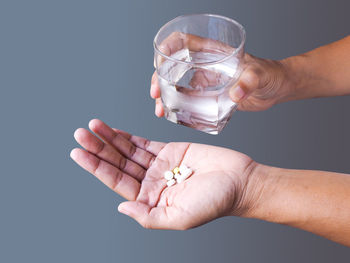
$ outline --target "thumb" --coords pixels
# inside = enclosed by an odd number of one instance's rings
[[[248,69],[244,70],[239,79],[235,84],[234,86],[230,88],[229,95],[233,102],[238,103],[239,103],[246,99],[254,90],[258,89],[259,85],[259,77],[255,71],[251,68],[246,68]]]
[[[137,221],[142,225],[145,220],[145,219],[150,212],[151,208],[151,207],[146,204],[143,203],[138,201],[127,201],[120,204],[119,203],[118,210],[119,212],[131,217]]]
[[[165,229],[170,228],[169,223],[170,222],[167,217],[167,213],[166,210],[170,207],[152,207],[142,202],[136,201],[128,201],[121,203],[118,207],[118,211],[136,220],[139,224],[145,228],[161,229]]]

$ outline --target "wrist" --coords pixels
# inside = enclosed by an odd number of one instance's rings
[[[304,73],[305,68],[303,67],[304,59],[302,55],[300,56],[295,56],[289,57],[279,61],[281,65],[283,74],[283,89],[285,90],[284,94],[278,102],[279,103],[300,99],[302,98],[305,85],[305,78]]]
[[[257,164],[249,178],[245,191],[246,193],[243,203],[246,208],[240,216],[242,217],[259,219],[270,222],[291,225],[299,225],[309,220],[306,211],[305,201],[302,196],[303,191],[308,187],[309,182],[305,182],[305,179],[300,176],[295,176],[296,171],[259,164]]]
[[[261,204],[263,203],[262,198],[263,200],[264,186],[268,178],[269,171],[269,167],[258,163],[252,162],[251,168],[247,167],[246,181],[243,188],[241,199],[239,205],[238,213],[234,213],[235,216],[250,218],[259,218],[259,211],[261,211]]]
[[[240,184],[239,198],[235,202],[231,215],[236,216],[250,218],[258,218],[262,217],[261,212],[265,209],[261,208],[264,203],[263,199],[265,198],[266,186],[271,184],[269,175],[271,167],[260,164],[252,160],[245,170],[243,175],[244,181]]]
[[[286,201],[283,193],[287,190],[289,182],[288,176],[282,176],[283,172],[283,169],[255,163],[254,167],[247,178],[248,179],[244,190],[244,194],[242,200],[242,207],[240,216],[242,217],[259,219],[271,222],[280,223],[288,223],[291,218],[287,210],[289,208],[283,205]]]

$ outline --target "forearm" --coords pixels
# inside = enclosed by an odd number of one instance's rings
[[[338,96],[350,94],[350,36],[343,39],[325,46],[320,47],[304,54],[287,58],[281,61],[285,68],[286,76],[285,87],[290,91],[287,97],[283,98],[280,102],[292,100],[320,97]]]
[[[302,229],[316,234],[348,246],[350,246],[350,175],[330,172],[299,170],[292,170],[270,167],[262,165],[257,165],[251,177],[250,182],[247,186],[250,198],[248,203],[252,206],[242,215],[246,217],[257,218],[271,222],[284,224]]]

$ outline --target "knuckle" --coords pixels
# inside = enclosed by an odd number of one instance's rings
[[[119,161],[119,168],[122,170],[124,170],[126,166],[127,162],[127,160],[128,159],[124,158],[121,157]]]
[[[95,174],[96,175],[101,164],[101,159],[98,158],[98,160],[95,167],[94,168],[92,172],[92,174]]]
[[[249,89],[254,89],[258,87],[259,85],[259,77],[260,73],[258,68],[252,67],[245,70],[242,75],[240,82]]]
[[[97,156],[101,154],[104,150],[106,146],[106,144],[104,143],[102,143],[98,145],[98,150],[97,148],[96,154]]]
[[[156,158],[153,156],[152,155],[149,159],[148,164],[148,168],[151,167],[154,162]]]
[[[112,187],[113,190],[116,191],[117,191],[117,189],[121,180],[122,180],[123,175],[121,171],[117,171]]]
[[[150,144],[150,140],[145,139],[143,147],[144,147],[144,150],[145,148],[148,152]]]
[[[134,156],[137,150],[136,146],[134,145],[130,145],[129,149],[128,150],[128,156],[131,158]]]
[[[141,180],[145,177],[146,171],[142,169],[141,168],[137,174],[136,178],[139,178],[137,179]]]

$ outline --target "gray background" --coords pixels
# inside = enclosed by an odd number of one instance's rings
[[[167,141],[191,141],[223,146],[246,153],[259,162],[283,167],[327,170],[350,173],[350,125],[349,121],[350,97],[319,99],[286,103],[258,113],[236,112],[226,129],[218,136],[207,135],[153,116],[154,106],[149,96],[150,77],[153,71],[152,60],[152,40],[159,26],[180,14],[210,12],[228,16],[241,22],[247,30],[247,52],[263,57],[277,59],[303,52],[344,37],[350,32],[349,1],[218,0],[214,1],[165,0],[153,1],[0,1],[0,105],[1,123],[0,152],[1,156],[0,199],[0,262],[245,262],[350,262],[350,249],[301,230],[254,220],[235,218],[223,218],[186,232],[145,230],[129,218],[118,213],[117,205],[123,200],[70,160],[69,153],[76,144],[73,138],[74,129],[86,126],[89,120],[97,116],[111,125],[151,139]]]

